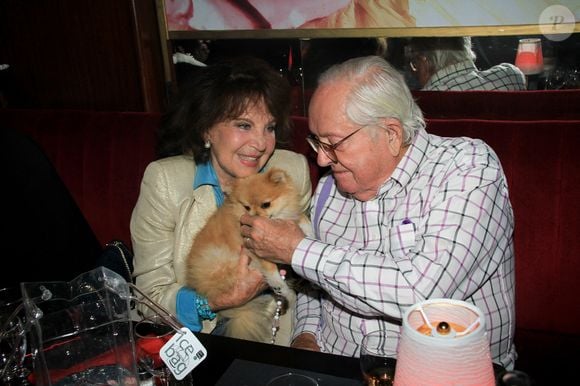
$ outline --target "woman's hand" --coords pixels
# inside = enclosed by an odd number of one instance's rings
[[[244,240],[244,246],[260,257],[276,263],[291,265],[292,256],[296,247],[305,236],[303,231],[296,222],[289,220],[271,219],[259,216],[252,216],[245,214],[240,217],[241,225],[241,234]]]
[[[267,285],[261,272],[249,266],[251,260],[246,251],[242,247],[235,277],[231,278],[233,283],[231,292],[221,294],[214,299],[208,299],[208,303],[211,309],[215,312],[220,310],[243,305],[255,297],[261,292],[266,289]]]
[[[303,349],[313,351],[320,351],[320,348],[317,343],[316,338],[312,333],[306,333],[306,332],[299,335],[292,341],[291,346],[293,348]]]

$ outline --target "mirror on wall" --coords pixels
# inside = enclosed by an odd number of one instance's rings
[[[174,80],[177,85],[201,66],[209,64],[228,56],[251,55],[265,59],[285,77],[289,80],[294,92],[294,113],[306,115],[309,94],[313,88],[319,74],[331,65],[353,57],[375,54],[383,56],[403,74],[411,90],[421,90],[421,84],[413,70],[412,59],[409,54],[409,38],[355,37],[348,38],[230,39],[172,39],[169,46],[174,58]],[[543,35],[481,36],[471,37],[472,50],[475,55],[475,65],[481,71],[502,63],[516,64],[516,56],[521,39],[538,39],[543,61],[541,69],[532,74],[526,75],[526,90],[555,90],[580,88],[580,33],[575,33],[560,41],[549,39]]]

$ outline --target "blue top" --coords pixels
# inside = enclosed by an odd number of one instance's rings
[[[224,195],[222,190],[215,170],[210,162],[205,162],[207,163],[197,165],[197,171],[194,180],[193,186],[194,190],[204,185],[209,185],[213,187],[215,199],[218,207],[222,205],[224,201]]]
[[[201,296],[197,294],[194,290],[188,287],[182,287],[178,292],[176,298],[176,312],[178,320],[186,327],[195,332],[201,331],[202,327],[202,320],[197,310],[196,299]],[[193,187],[194,190],[204,185],[208,185],[212,186],[217,206],[220,207],[224,201],[224,195],[218,180],[216,172],[210,162],[197,165],[197,171],[194,178]]]

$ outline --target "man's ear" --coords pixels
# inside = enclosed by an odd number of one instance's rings
[[[403,145],[403,129],[402,125],[398,119],[392,118],[386,118],[382,120],[382,125],[385,129],[389,149],[393,157],[398,157],[402,149]]]

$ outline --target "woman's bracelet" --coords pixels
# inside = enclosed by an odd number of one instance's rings
[[[217,315],[213,312],[209,306],[207,298],[204,297],[198,294],[195,300],[195,301],[198,314],[202,320],[211,320],[215,319]]]

